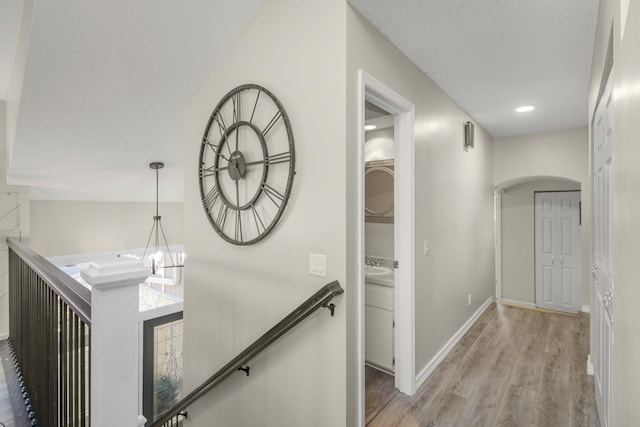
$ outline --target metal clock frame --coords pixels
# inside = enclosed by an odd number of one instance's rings
[[[282,104],[275,95],[262,86],[255,84],[244,84],[229,91],[218,103],[212,112],[205,128],[201,143],[198,165],[199,171],[199,185],[201,200],[208,220],[216,232],[226,241],[235,245],[249,245],[257,243],[266,237],[273,230],[280,220],[288,204],[295,173],[295,150],[293,134],[288,115]],[[248,165],[259,163],[264,163],[262,178],[256,192],[250,200],[241,206],[230,201],[220,189],[219,171],[231,168],[231,158],[227,163],[227,167],[219,167],[220,159],[226,160],[221,155],[221,151],[225,143],[229,143],[228,136],[235,130],[243,126],[249,126],[258,137],[262,150],[263,160],[249,163],[235,162],[233,167],[237,169],[241,180],[244,170],[240,171],[240,165],[244,168]],[[258,219],[254,217],[258,234],[255,238],[245,241],[240,241],[227,235],[217,224],[213,217],[215,213],[210,210],[203,183],[204,177],[204,154],[208,146],[216,146],[213,164],[214,171],[215,185],[218,190],[216,197],[220,197],[222,203],[238,213],[253,207],[254,203],[262,197],[268,197],[278,208],[274,216],[266,227],[260,218],[260,224],[264,227],[261,233],[258,224]],[[270,166],[285,161],[276,154],[274,159],[269,159],[268,146],[265,136],[281,118],[287,133],[289,153],[289,167],[286,186],[283,194],[274,189],[267,182]],[[262,93],[264,93],[276,107],[277,112],[263,130],[259,129],[252,121]],[[241,103],[241,93],[253,89],[258,90],[250,121],[236,120],[236,106]],[[220,113],[228,102],[232,102],[234,114],[233,122],[227,127]],[[221,126],[225,129],[217,145],[209,141],[208,135],[213,125]],[[279,205],[276,200],[280,201]]]

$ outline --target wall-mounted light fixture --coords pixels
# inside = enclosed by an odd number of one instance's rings
[[[474,125],[471,121],[468,121],[464,122],[464,136],[463,147],[466,152],[470,148],[474,148]]]

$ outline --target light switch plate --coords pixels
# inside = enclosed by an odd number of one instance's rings
[[[321,254],[309,254],[309,270],[310,274],[315,276],[326,277],[326,256]]]

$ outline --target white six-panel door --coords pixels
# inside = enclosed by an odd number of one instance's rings
[[[593,357],[596,401],[602,426],[609,426],[610,362],[613,315],[613,285],[611,243],[611,202],[613,159],[613,96],[611,79],[609,79],[595,113],[593,122],[594,166],[594,264],[592,268],[594,279],[594,301],[593,305],[594,327],[594,340]]]
[[[535,255],[536,307],[572,313],[577,313],[581,306],[581,252],[580,195],[579,191],[569,192],[535,192]]]

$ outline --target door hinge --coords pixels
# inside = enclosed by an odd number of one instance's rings
[[[395,268],[399,268],[399,262],[396,260],[394,260],[393,263],[393,267]]]
[[[395,366],[395,357],[393,357],[392,360],[392,365]]]
[[[395,320],[393,320],[392,323],[392,328],[395,328]]]

